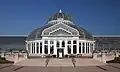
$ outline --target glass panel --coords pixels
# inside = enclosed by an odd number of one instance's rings
[[[39,44],[42,45],[42,43]]]
[[[65,43],[66,42],[62,41],[62,47],[65,47]]]
[[[52,41],[50,41],[50,44],[54,44],[54,42]]]
[[[57,46],[58,48],[60,44],[58,43],[60,42],[57,42]]]
[[[84,48],[85,50],[84,42],[83,44],[83,49],[82,49],[84,54],[85,51]]]
[[[68,54],[71,54],[71,46],[69,46],[71,45],[67,46],[68,52]]]
[[[34,45],[34,52],[32,53],[35,53],[35,42]]]
[[[34,44],[32,42],[32,54],[34,50]]]
[[[37,53],[39,53],[39,43],[36,44],[37,49]]]
[[[42,45],[40,45],[40,53],[42,53]]]
[[[48,54],[48,45],[45,45],[45,49],[44,53],[47,54]]]
[[[54,45],[50,46],[50,54],[53,54],[54,52],[54,46],[52,46]]]
[[[73,53],[76,54],[77,52],[77,46],[75,45],[73,45]]]
[[[48,44],[48,41],[45,41],[45,44]]]
[[[71,44],[71,41],[68,41],[68,44]]]
[[[76,44],[76,41],[74,39],[73,44]]]

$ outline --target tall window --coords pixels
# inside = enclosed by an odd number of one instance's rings
[[[44,53],[47,54],[48,54],[48,45],[43,45],[45,46],[45,50]]]
[[[71,41],[68,41],[68,44],[71,44]]]
[[[48,54],[48,41],[46,39],[44,42],[44,53],[47,54]]]
[[[53,54],[54,52],[54,45],[50,45],[50,54]]]
[[[77,52],[77,45],[73,45],[73,53],[76,54]]]
[[[32,42],[32,53],[35,53],[33,52],[34,50],[34,44]]]
[[[79,42],[79,53],[81,53],[81,42]]]
[[[57,41],[57,47],[59,47],[60,43],[59,45],[59,41]]]
[[[35,43],[33,44],[34,48],[34,52],[32,53],[35,53]]]
[[[73,42],[73,53],[76,54],[77,52],[77,41],[75,39]]]
[[[65,43],[66,42],[62,41],[62,47],[65,47]]]
[[[42,53],[42,43],[40,43],[40,53]]]
[[[44,44],[48,44],[48,42],[49,41],[45,40]]]
[[[82,52],[85,53],[85,44],[83,42],[83,47]]]
[[[54,52],[54,41],[50,41],[50,54],[53,54]]]
[[[77,43],[75,39],[73,42],[73,44],[76,44]]]
[[[71,54],[71,46],[69,45],[67,46],[68,54]]]
[[[71,54],[71,41],[69,41],[68,40],[67,45],[68,54]]]
[[[86,50],[85,48],[87,54],[88,52],[88,43],[86,43]]]
[[[88,54],[89,52],[89,46],[90,44],[88,42]]]
[[[36,44],[37,52],[38,54],[39,52],[39,43]]]

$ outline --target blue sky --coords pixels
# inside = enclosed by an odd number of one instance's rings
[[[54,13],[58,11],[60,10],[58,9],[62,9],[63,12],[66,12],[71,15],[77,26],[80,26],[84,28],[94,35],[120,35],[120,0],[0,0],[0,35],[26,35],[33,30],[45,24],[49,17]]]

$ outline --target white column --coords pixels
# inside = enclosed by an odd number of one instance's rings
[[[71,54],[73,54],[73,40],[71,40]]]
[[[33,42],[31,42],[31,54],[33,51]]]
[[[35,50],[34,49],[34,41],[33,44],[33,55]]]
[[[57,55],[57,49],[56,44],[56,40],[54,40],[54,54]]]
[[[59,40],[60,48],[62,48],[62,40]]]
[[[50,40],[48,40],[48,54],[50,54]]]
[[[83,52],[83,42],[81,42],[81,55]]]
[[[65,40],[65,45],[64,54],[68,54],[67,47],[67,40]]]
[[[37,43],[35,41],[35,54],[37,54],[37,46],[36,48]]]
[[[44,40],[42,40],[42,54],[44,54]]]
[[[85,52],[83,53],[86,53],[86,42],[84,42],[85,46],[84,50]]]
[[[30,41],[30,53],[32,53],[32,43]]]
[[[79,41],[77,39],[77,54],[79,54]]]

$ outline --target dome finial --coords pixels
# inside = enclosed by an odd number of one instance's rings
[[[62,10],[60,8],[59,13],[62,13]]]

